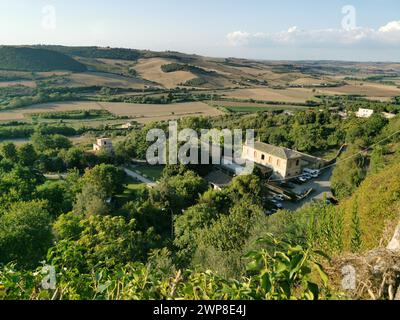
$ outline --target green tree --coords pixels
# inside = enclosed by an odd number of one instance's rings
[[[21,146],[17,149],[17,154],[19,163],[23,166],[33,166],[38,157],[38,156],[32,144],[28,143]]]
[[[5,159],[15,163],[16,162],[18,161],[18,157],[17,148],[15,144],[10,142],[9,143],[5,143],[1,145],[1,151],[0,149],[1,154],[3,157]]]
[[[34,201],[30,202],[21,202],[13,204],[0,218],[0,263],[16,262],[21,266],[36,266],[41,259],[42,259],[52,243],[51,221],[50,216],[46,209],[46,203],[41,201]]]
[[[175,213],[181,214],[182,210],[195,204],[201,194],[207,190],[207,182],[190,170],[181,175],[168,178],[163,178],[154,190],[151,195],[154,201],[160,204],[161,207],[167,210],[171,210]]]
[[[183,214],[177,217],[174,223],[174,233],[175,235],[174,244],[178,249],[178,256],[181,262],[188,264],[197,248],[197,238],[202,235],[202,230],[212,225],[212,224],[218,217],[218,213],[214,208],[210,207],[206,204],[199,204],[185,210]]]
[[[82,170],[86,167],[86,165],[85,152],[82,150],[78,148],[74,147],[71,148],[62,150],[59,154],[60,158],[62,159],[65,164],[67,168],[71,169],[76,168]]]
[[[36,194],[38,199],[47,200],[48,206],[48,210],[52,217],[56,217],[64,213],[66,213],[72,210],[73,198],[68,185],[66,181],[46,181],[45,183],[37,187]]]
[[[110,208],[107,203],[108,197],[104,190],[95,185],[89,184],[84,184],[80,193],[77,194],[75,202],[73,206],[73,210],[75,214],[88,217],[94,215],[106,215],[110,213]]]
[[[84,175],[82,179],[84,184],[92,185],[103,191],[107,197],[113,196],[123,192],[124,188],[124,184],[126,176],[125,172],[123,170],[112,165],[104,164],[100,164],[91,169],[86,170]]]

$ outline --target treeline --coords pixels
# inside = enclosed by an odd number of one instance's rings
[[[207,83],[207,81],[205,79],[201,78],[198,77],[187,81],[181,84],[181,85],[186,86],[198,87],[203,85]]]
[[[8,109],[13,109],[25,107],[33,105],[51,102],[70,101],[79,100],[83,100],[82,96],[71,93],[56,93],[48,94],[41,92],[33,96],[27,96],[15,97],[9,100],[10,101],[1,108],[5,110]]]
[[[75,136],[84,133],[83,129],[76,130],[75,128],[64,125],[37,125],[21,123],[17,125],[12,126],[8,125],[0,125],[0,139],[15,139],[28,138],[32,136],[37,129],[43,134],[47,135],[52,134],[61,134],[67,136]]]
[[[38,46],[39,48],[43,48],[48,49],[72,56],[76,56],[80,57],[96,59],[113,59],[122,60],[135,61],[141,57],[141,52],[133,49],[115,48],[88,47],[76,47],[54,46]]]
[[[191,72],[195,74],[201,74],[205,75],[209,74],[213,74],[216,73],[212,71],[208,71],[200,67],[199,67],[192,65],[186,64],[172,63],[170,64],[166,64],[161,66],[161,68],[163,72],[168,73],[179,71],[184,71]]]
[[[322,101],[321,105],[328,107],[335,107],[340,108],[344,110],[355,112],[360,108],[371,109],[377,112],[399,113],[400,111],[399,102],[398,97],[393,98],[393,102],[373,101],[369,100],[362,96],[357,95],[349,96],[328,96],[322,95],[317,97]]]
[[[31,118],[36,119],[55,119],[64,120],[62,119],[71,120],[79,120],[90,119],[101,118],[114,119],[117,117],[107,110],[99,110],[93,109],[91,110],[74,110],[70,111],[50,112],[32,113],[28,114]]]
[[[170,91],[168,94],[150,95],[121,96],[117,97],[113,96],[107,96],[102,98],[101,97],[102,101],[115,102],[134,103],[143,104],[167,104],[187,102],[204,101],[210,100],[218,96],[216,95],[202,93],[178,92]]]

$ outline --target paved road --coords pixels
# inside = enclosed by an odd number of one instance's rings
[[[157,184],[153,181],[140,175],[133,171],[126,168],[124,168],[124,170],[126,173],[126,174],[135,179],[147,185],[147,186],[152,188],[156,186]]]
[[[292,190],[297,193],[302,193],[312,188],[314,190],[311,195],[302,201],[296,202],[286,202],[283,204],[285,209],[289,210],[294,211],[300,208],[309,202],[316,200],[323,200],[325,196],[328,197],[332,197],[331,186],[330,180],[333,172],[333,166],[332,168],[327,169],[322,173],[320,177],[302,185],[296,185],[296,188]]]

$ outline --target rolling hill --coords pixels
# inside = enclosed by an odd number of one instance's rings
[[[45,49],[25,47],[20,47],[0,46],[0,69],[3,70],[24,71],[33,72],[42,72],[62,70],[74,72],[83,72],[87,70],[86,66],[75,60],[71,57],[58,52]]]

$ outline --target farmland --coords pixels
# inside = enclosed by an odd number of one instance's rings
[[[316,95],[311,89],[295,88],[291,88],[282,90],[266,88],[252,88],[250,89],[241,89],[229,91],[224,94],[229,98],[242,99],[249,99],[269,101],[283,102],[296,103],[304,103],[308,100],[312,99]]]
[[[193,116],[217,116],[222,114],[222,112],[204,103],[198,102],[174,104],[163,105],[149,104],[118,103],[104,102],[96,102],[87,101],[83,102],[71,102],[51,103],[36,105],[31,107],[23,108],[2,112],[0,112],[0,121],[19,121],[25,119],[25,115],[52,112],[65,112],[79,110],[91,110],[102,109],[121,117],[127,117],[141,123],[146,123],[154,121],[174,120],[182,117]]]
[[[343,109],[348,101],[338,97],[354,96],[359,100],[350,110],[363,106],[370,107],[369,100],[372,104],[382,102],[378,107],[383,110],[392,111],[397,109],[392,104],[400,94],[399,82],[400,64],[357,63],[345,62],[311,62],[257,61],[232,58],[211,58],[174,52],[157,52],[128,49],[119,49],[88,47],[33,46],[28,50],[19,48],[3,49],[3,54],[9,66],[16,66],[12,54],[16,53],[20,60],[25,57],[23,66],[9,70],[0,70],[0,121],[3,125],[17,120],[32,126],[46,124],[52,125],[63,124],[78,130],[90,128],[94,129],[97,135],[113,133],[117,135],[124,134],[121,125],[131,122],[140,127],[149,123],[196,116],[219,117],[227,113],[246,114],[255,113],[312,110],[341,101]],[[53,58],[52,64],[40,61],[40,68],[36,65],[41,52]],[[12,125],[3,130],[8,139],[14,133]],[[103,114],[86,116],[90,110],[104,110]],[[27,137],[20,125],[16,138]]]

